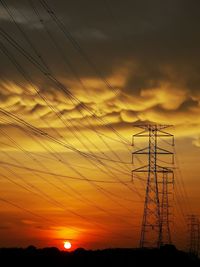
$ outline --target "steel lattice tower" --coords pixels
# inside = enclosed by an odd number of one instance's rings
[[[165,131],[166,128],[171,127],[167,125],[148,124],[146,125],[142,125],[136,126],[142,129],[142,131],[134,135],[133,136],[133,146],[135,137],[144,137],[148,138],[148,146],[142,149],[134,151],[132,154],[135,155],[147,155],[147,165],[134,169],[131,173],[147,173],[146,192],[145,197],[143,217],[141,231],[140,243],[140,247],[159,247],[163,243],[164,231],[166,224],[169,230],[168,211],[169,206],[168,203],[168,192],[166,195],[166,183],[163,182],[167,179],[160,180],[160,176],[162,175],[166,177],[169,173],[173,173],[173,170],[168,167],[158,165],[159,155],[172,155],[173,157],[173,152],[167,150],[158,146],[158,137],[165,137],[172,138],[172,146],[174,143],[174,137],[170,134]],[[163,197],[161,202],[159,194],[159,186],[160,182],[162,186]],[[163,209],[160,207],[162,202]]]
[[[189,239],[189,252],[194,255],[198,256],[199,251],[200,239],[200,224],[199,219],[197,215],[188,215],[188,221]]]
[[[160,240],[160,245],[168,244],[172,244],[171,234],[170,229],[170,214],[171,216],[170,208],[171,210],[170,196],[172,196],[172,193],[171,186],[174,186],[174,177],[173,172],[171,173],[167,172],[163,172],[162,183],[161,181],[162,186],[160,194],[161,194],[160,213],[160,218],[161,224],[159,240]]]

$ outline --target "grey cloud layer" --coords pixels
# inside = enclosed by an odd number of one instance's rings
[[[14,15],[19,11],[25,15],[20,22],[18,15],[16,18],[38,51],[42,55],[52,71],[64,84],[69,85],[73,93],[89,106],[99,112],[99,116],[112,116],[113,122],[118,123],[124,121],[128,123],[138,120],[171,121],[176,124],[199,124],[195,118],[199,115],[200,87],[199,71],[200,63],[200,37],[199,33],[200,17],[198,12],[200,8],[200,1],[177,0],[173,1],[116,1],[110,0],[102,1],[47,1],[55,10],[59,18],[63,21],[79,44],[102,74],[115,88],[122,91],[117,97],[99,80],[95,72],[83,59],[61,33],[38,2],[34,1],[36,6],[44,20],[46,26],[54,37],[59,47],[55,47],[34,13],[26,1],[22,1],[18,4],[14,1],[7,1]],[[60,93],[60,107],[61,111],[68,113],[74,118],[80,118],[75,107],[65,107],[71,103],[61,101],[64,97],[52,83],[47,82],[46,78],[11,47],[6,43],[10,50],[29,73],[35,85],[53,101],[52,95],[56,96]],[[49,116],[49,110],[35,100],[28,101],[29,95],[23,91],[14,96],[12,92],[8,93],[2,85],[1,94],[2,103],[6,104],[5,96],[11,94],[8,99],[13,99],[13,107],[24,107],[20,110],[32,115],[36,111]],[[27,84],[8,61],[6,57],[1,54],[1,77],[2,83],[19,82],[27,87]],[[0,20],[3,27],[32,55],[36,56],[14,25],[1,10]],[[90,93],[85,92],[70,69],[69,64],[75,69],[76,74],[82,81]],[[24,100],[15,100],[19,97]],[[185,119],[187,113],[189,119]]]

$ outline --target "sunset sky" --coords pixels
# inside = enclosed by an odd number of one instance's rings
[[[133,147],[131,145],[132,137],[138,130],[133,125],[149,122],[174,125],[167,130],[175,136],[176,147],[175,182],[173,208],[172,239],[177,246],[183,248],[186,243],[186,221],[184,216],[191,213],[200,214],[199,174],[200,132],[200,33],[200,2],[196,0],[147,1],[143,0],[75,0],[71,1],[57,0],[1,0],[0,5],[0,161],[0,247],[27,246],[31,244],[39,247],[56,246],[63,249],[63,241],[70,241],[73,248],[82,247],[95,249],[109,247],[138,247],[143,210],[145,183],[137,178],[131,182],[131,171],[134,167],[131,163]],[[142,147],[146,144],[139,142],[137,147]]]

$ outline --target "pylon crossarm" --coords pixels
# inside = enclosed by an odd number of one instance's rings
[[[165,155],[163,154],[169,155],[173,155],[174,153],[168,150],[161,148],[157,146],[157,149],[155,151],[156,154],[161,154]],[[145,154],[143,155],[151,153],[150,152],[149,147],[145,147],[145,148],[137,150],[131,153],[134,155],[135,154]]]
[[[160,171],[164,173],[169,173],[173,174],[173,170],[170,168],[165,166],[164,168],[164,166],[156,165],[157,169],[157,171]]]
[[[157,146],[157,148],[156,153],[159,154],[168,154],[173,155],[174,153],[168,150],[161,148]],[[160,152],[159,153],[159,151],[160,151]]]
[[[148,132],[145,130],[140,132],[139,132],[133,135],[133,137],[142,137],[144,133]],[[149,135],[145,135],[145,137],[147,136]]]
[[[149,170],[143,169],[148,167],[148,165],[146,165],[144,166],[140,167],[133,170],[132,169],[132,173],[135,172],[145,172]]]
[[[144,129],[148,130],[150,129],[154,129],[158,131],[164,129],[174,126],[172,125],[168,125],[154,124],[148,123],[150,124],[141,124],[135,125],[135,127]]]
[[[150,148],[146,147],[145,148],[137,150],[131,153],[134,155],[135,154],[149,154],[149,149]]]
[[[174,135],[169,133],[162,130],[158,130],[158,132],[160,132],[164,135],[162,137],[174,137]],[[160,138],[161,136],[159,133]]]

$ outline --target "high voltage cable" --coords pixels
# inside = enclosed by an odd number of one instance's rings
[[[24,32],[22,30],[19,26],[15,21],[13,17],[14,16],[12,16],[12,20],[16,23],[14,24],[17,24],[18,28],[20,28],[20,31]],[[8,12],[8,13],[12,15],[11,13],[12,12]],[[34,5],[32,4],[33,9],[34,7]],[[8,7],[5,8],[8,9]],[[40,21],[42,21],[41,18]],[[116,156],[118,155],[116,154],[115,154]],[[38,16],[38,11],[37,14]],[[31,1],[30,0],[30,2],[31,2]],[[36,13],[36,10],[35,11]],[[26,35],[25,34],[25,36],[26,36]],[[29,42],[30,42],[30,41],[29,40]],[[37,55],[38,55],[38,54],[37,53]]]
[[[65,210],[67,211],[65,207],[60,203],[56,200],[31,183],[22,177],[21,175],[17,174],[7,166],[8,167],[5,167],[1,166],[1,168],[7,171],[11,174],[23,181],[28,187],[28,188],[23,186],[23,188],[21,185],[21,184],[15,181],[13,181],[11,182],[18,186],[31,193],[37,196],[41,199],[41,198],[57,207],[58,207],[63,210]],[[7,177],[7,181],[9,178],[10,182],[12,179]],[[75,215],[73,211],[72,213]],[[72,211],[67,210],[70,212]],[[35,191],[32,190],[34,189]],[[29,189],[30,188],[32,189]]]
[[[112,196],[117,197],[118,197],[118,196],[111,192],[109,192],[103,188],[99,186],[98,186],[100,189],[104,191],[104,194],[105,192],[107,197],[108,197],[108,193]],[[85,181],[90,182],[90,183],[94,181],[92,180],[87,179],[89,178],[86,179],[82,174],[82,178],[83,177]],[[121,206],[121,203],[119,203],[117,204]],[[77,172],[76,169],[75,171]],[[125,199],[127,200],[126,197]],[[78,174],[80,174],[79,172]],[[116,203],[116,200],[115,201]]]
[[[81,152],[81,151],[75,148],[70,145],[65,146],[67,145],[64,146],[67,148],[73,150],[73,151],[78,153],[82,155],[83,156],[87,156],[92,158],[93,159],[99,158],[101,160],[108,160],[113,162],[117,162],[125,164],[124,162],[117,161],[112,159],[108,159],[101,157],[98,156],[98,157],[85,152]],[[13,58],[11,59],[9,54],[8,53],[7,48],[6,50],[5,45],[4,47],[2,43],[1,46],[1,48],[3,52],[5,52],[8,57],[9,55],[9,58],[13,61]],[[49,136],[47,133],[41,132],[41,131],[40,129],[40,134],[44,135]],[[60,143],[62,142],[57,140],[57,143],[62,144]],[[15,63],[16,66],[17,62],[15,61],[12,63]],[[55,138],[52,137],[54,140],[55,142]],[[40,96],[42,95],[38,92],[40,95]]]
[[[86,110],[87,110],[89,114],[93,116],[106,127],[110,129],[122,140],[125,139],[109,124],[105,124],[105,120],[104,120],[100,117],[99,117],[92,111],[82,102],[80,102],[80,100],[70,92],[70,90],[59,81],[50,73],[46,72],[46,69],[26,51],[7,33],[4,31],[2,27],[0,27],[0,33],[2,37],[6,40],[17,50],[30,62],[42,73],[62,91],[70,97],[78,104]],[[5,54],[6,49],[4,45],[2,44],[1,43],[2,50]],[[129,145],[129,141],[125,140],[124,142]]]
[[[31,183],[26,181],[25,179],[21,177],[21,175],[14,173],[9,167],[5,168],[1,166],[1,168],[3,168],[22,180],[23,180],[24,183],[28,185],[31,189],[30,189],[26,187],[25,187],[19,183],[10,178],[3,175],[2,176],[11,182],[23,189],[41,198],[41,197],[46,201],[64,210],[65,210],[73,215],[77,216],[87,221],[87,218],[84,216],[74,211],[68,209],[62,204],[42,191],[43,190],[39,189]],[[98,207],[99,210],[103,211],[109,215],[115,216],[118,217],[115,213],[114,215],[113,213],[103,209],[104,208],[99,209]],[[126,223],[128,222],[122,219],[119,219],[122,221]],[[35,189],[36,191],[37,192],[33,191],[32,189]],[[37,193],[38,190],[39,193]],[[95,207],[97,208],[97,206]]]
[[[12,118],[20,123],[24,124],[24,125],[38,134],[39,133],[43,136],[47,137],[59,144],[64,146],[65,147],[66,147],[65,143],[61,142],[62,141],[57,140],[48,134],[43,132],[43,131],[36,128],[32,125],[31,125],[23,120],[17,116],[9,112],[4,110],[5,109],[0,108],[0,111],[4,114]],[[85,156],[88,154],[83,152],[82,152],[74,148],[67,146],[67,148],[71,148],[73,150],[77,152],[78,151],[81,155]],[[139,197],[140,195],[140,194],[134,190],[134,192],[138,194]],[[128,187],[130,189],[128,185],[124,184],[124,186]]]
[[[37,156],[42,158],[45,159],[58,162],[62,162],[62,164],[66,164],[66,163],[63,159],[59,158],[55,157],[57,158],[50,157],[45,155],[40,154],[40,151],[39,153],[38,151]],[[97,169],[89,167],[88,167],[80,165],[70,163],[70,165],[75,167],[85,169],[94,171],[95,170]],[[0,141],[0,145],[1,144],[4,146],[6,146],[16,149],[16,147],[10,144]],[[34,154],[33,152],[29,151],[29,153]],[[22,130],[24,129],[19,126]],[[1,120],[3,120],[2,117]],[[74,178],[76,178],[75,176]],[[79,179],[78,177],[77,179]]]
[[[13,56],[12,55],[12,59],[10,54],[3,44],[1,44],[1,48],[4,53],[6,53],[6,54],[15,65],[18,69],[19,70],[23,73],[23,76],[27,77],[27,73],[24,73],[26,72],[22,69],[16,61],[17,60],[13,60]],[[49,105],[51,109],[55,109],[52,106],[51,107],[49,103],[48,105],[46,98],[42,96],[40,92],[38,92],[40,91],[36,89],[32,83],[31,81],[31,83],[33,87],[39,95],[45,102],[46,104],[47,102],[48,107]],[[62,117],[58,116],[58,113],[55,114],[60,118],[58,119],[61,119],[64,124],[67,123],[63,121]],[[95,157],[97,158],[101,159],[100,160],[105,158],[99,157]],[[108,158],[105,160],[109,160],[114,161],[114,160]],[[30,82],[30,77],[29,80],[28,82]],[[117,161],[115,160],[115,162],[119,162]],[[95,156],[93,155],[92,155],[93,157]],[[18,68],[20,67],[20,69]]]
[[[42,97],[40,93],[40,92],[37,91],[37,88],[36,90],[37,92],[42,98],[46,103],[47,101],[43,98],[45,97]],[[9,52],[7,50],[5,51],[5,47],[2,45],[3,46],[3,50],[6,52]],[[102,158],[98,157],[99,159],[97,159],[101,164],[100,160]],[[7,53],[7,54],[8,54],[9,53]],[[16,63],[16,62],[15,61],[15,63]],[[94,156],[94,155],[93,154],[93,156]],[[105,168],[105,165],[104,166]]]
[[[120,163],[122,163],[121,161]]]
[[[178,167],[178,173],[179,173],[178,177],[180,177],[180,182],[183,189],[184,194],[184,198],[187,202],[188,207],[190,211],[190,213],[192,213],[192,209],[190,203],[190,202],[187,191],[185,185],[184,181],[180,167],[180,164],[178,156],[175,145],[174,147],[174,151],[176,155],[176,163]]]
[[[130,176],[130,174],[126,172],[120,170],[112,166],[112,169],[116,171],[117,172],[119,172],[125,175]],[[64,164],[66,164],[66,162],[62,162],[64,161],[59,158],[56,159],[58,160]],[[43,145],[40,141],[40,145],[43,146]],[[55,157],[55,153],[53,156]],[[50,159],[52,158],[46,157]],[[24,130],[23,127],[22,130]],[[3,120],[2,118],[1,120]],[[79,167],[78,165],[77,167]]]
[[[25,167],[20,165],[14,164],[8,162],[2,161],[0,159],[0,164],[22,169],[29,171],[33,171],[38,173],[45,174],[58,177],[65,178],[72,180],[87,182],[85,179],[80,178],[66,175],[62,174],[54,173],[41,170],[29,167]],[[91,179],[90,181],[98,183],[116,184],[119,184],[119,182],[115,181],[107,181],[103,180]],[[129,182],[131,181],[127,182],[125,183],[131,183]]]
[[[106,194],[107,198],[109,196],[110,199],[110,196],[113,196],[118,198],[118,196],[114,194],[114,193],[109,191],[104,188],[103,188],[98,185],[98,189],[102,192],[103,189],[103,194]],[[92,183],[92,181],[91,181],[87,178],[81,174],[75,169],[73,167],[73,170],[85,180],[90,183]]]
[[[175,145],[173,147],[174,152],[175,156],[176,154],[175,161],[177,168],[175,168],[176,177],[175,190],[175,195],[177,203],[178,208],[179,207],[184,223],[187,224],[186,221],[186,213],[191,214],[191,208],[190,203],[185,186],[181,171],[180,170],[180,165]],[[164,142],[168,145],[170,145],[170,143],[162,138],[159,139]],[[183,207],[184,205],[184,209],[183,211]],[[177,170],[178,167],[178,172]],[[167,163],[166,161],[165,163]]]
[[[44,67],[48,68],[42,57],[40,56],[35,48],[32,44],[30,40],[27,35],[22,29],[19,23],[17,23],[14,17],[11,12],[9,7],[5,1],[4,0],[0,0],[0,2],[7,12],[13,22],[19,31],[23,36],[26,41],[29,45],[38,58],[40,60]]]
[[[39,1],[44,8],[52,19],[63,33],[69,42],[70,41],[73,46],[79,53],[84,59],[91,67],[94,71],[96,74],[106,86],[107,87],[112,90],[114,90],[115,94],[118,95],[119,91],[111,86],[107,80],[106,80],[101,72],[94,63],[90,59],[83,49],[81,47],[77,41],[72,35],[65,25],[63,24],[52,9],[47,3],[47,2],[43,0],[39,0]]]
[[[34,5],[32,0],[29,0],[30,4],[33,9],[34,13],[35,13],[39,20],[39,21],[45,30],[50,39],[53,43],[55,46],[58,52],[61,53],[61,57],[62,59],[64,58],[68,66],[76,79],[80,84],[82,87],[84,91],[85,89],[88,93],[87,86],[86,88],[79,76],[75,70],[72,65],[66,57],[64,53],[62,53],[62,50],[58,45],[56,41],[46,26],[43,19],[41,18],[40,13],[39,13]],[[96,132],[96,133],[100,139],[106,146],[115,156],[117,158],[120,160],[121,160],[117,153],[110,147],[108,143],[106,143],[101,134],[97,131],[93,125],[89,123],[89,118],[86,116],[85,118],[87,121],[91,130],[92,127],[92,130]],[[83,115],[80,109],[78,108],[77,110]]]
[[[49,15],[55,23],[66,38],[78,52],[81,56],[88,64],[93,70],[99,79],[105,84],[107,88],[113,91],[117,97],[119,93],[119,90],[114,88],[106,79],[103,75],[99,68],[97,67],[84,50],[80,45],[79,43],[71,33],[65,24],[64,25],[61,21],[57,16],[55,12],[45,0],[38,0]],[[30,1],[32,0],[28,0]]]
[[[30,171],[34,171],[42,174],[46,174],[59,177],[71,179],[69,180],[75,180],[87,182],[85,179],[77,177],[62,174],[54,173],[49,171],[45,171],[33,168],[23,166],[9,163],[9,162],[0,161],[0,164],[11,166],[18,168],[19,168]],[[114,180],[113,181],[105,180],[89,179],[89,181],[99,183],[115,184],[119,184],[121,183]],[[125,181],[125,183],[131,183],[131,181]],[[4,145],[6,145],[5,142]],[[4,153],[3,150],[2,153]],[[31,154],[30,151],[29,154]]]
[[[93,68],[96,72],[96,66],[92,63],[76,41],[70,33],[66,28],[64,24],[59,20],[55,14],[55,13],[44,0],[39,0],[39,1],[42,5],[47,11],[52,18],[56,23],[65,35],[71,42],[73,45],[86,60]],[[97,72],[98,76],[100,74],[101,79],[101,73]],[[184,185],[183,186],[183,190],[185,190]]]
[[[17,204],[5,199],[1,197],[0,196],[0,201],[7,203],[10,205],[15,207],[16,208],[26,212],[27,213],[31,214],[32,216],[37,217],[46,221],[48,221],[52,223],[52,221],[55,225],[56,223],[51,220],[47,218],[42,216],[42,215],[37,214],[34,212],[30,211],[30,210],[23,207]]]
[[[124,200],[131,201],[133,201],[124,197],[123,198],[117,195],[116,195],[112,192],[110,192],[111,195],[118,198],[122,198]],[[121,184],[121,182],[115,181],[107,181],[107,180],[105,181],[99,180],[100,184],[101,183],[100,181],[107,183],[114,183]],[[51,154],[52,154],[52,156],[57,158],[54,152],[53,155],[47,148],[47,151],[45,147],[45,150]],[[66,165],[70,167],[68,162],[65,162],[61,161],[61,163],[65,164],[63,165],[68,164]],[[92,178],[91,182],[92,181],[98,182],[99,181],[95,179],[94,181]],[[42,146],[45,146],[43,145],[45,144],[41,143]],[[130,181],[128,182],[127,183],[128,183],[132,182]],[[49,145],[48,145],[48,146],[52,147]],[[107,190],[106,190],[107,192],[109,191]],[[38,141],[40,142],[39,139]],[[60,162],[59,158],[58,159]],[[125,172],[124,174],[126,174]],[[82,178],[81,180],[83,180]],[[126,181],[124,182],[126,183]],[[129,174],[128,175],[129,177]],[[85,182],[85,179],[84,180]]]
[[[11,138],[4,132],[3,132],[5,136],[7,136],[9,139],[10,140],[17,145],[17,147],[21,150],[26,154],[27,154],[27,156],[32,158],[32,159],[37,162],[36,163],[41,165],[42,167],[42,164],[36,160],[33,156],[29,155],[29,152],[24,150],[21,146],[20,146]],[[87,199],[84,195],[83,197],[82,195],[83,199],[87,200],[87,202],[89,201],[94,207],[94,204],[96,208],[107,213],[108,213],[107,211],[97,206],[95,205],[97,204],[92,203],[92,201]],[[46,178],[39,176],[41,178],[46,181],[46,182],[51,184],[53,186],[57,188],[55,189],[62,190],[59,187],[54,184],[53,185],[50,181],[46,180]],[[75,191],[78,196],[81,196],[81,194],[74,189],[73,188],[74,193]],[[55,175],[48,172],[44,172],[42,173],[47,173],[54,176]],[[17,160],[15,158],[14,161],[15,161],[19,164]],[[28,168],[27,168],[26,169],[30,171],[32,170]],[[91,179],[90,182],[93,182]],[[19,165],[16,166],[19,167]],[[117,203],[118,205],[120,204],[118,203]],[[125,207],[123,206],[122,206],[123,208]],[[2,131],[1,129],[0,131]],[[7,165],[9,165],[8,163]],[[12,164],[11,165],[12,167]]]
[[[33,216],[52,223],[57,226],[58,224],[58,222],[56,222],[48,218],[34,212],[33,212],[29,209],[22,207],[22,206],[15,203],[11,201],[4,198],[0,197],[0,201],[8,204],[11,206],[15,207],[16,208]],[[77,232],[81,232],[76,229],[78,228],[75,228],[71,226],[70,225],[70,229],[72,229]],[[130,239],[130,236],[128,236],[120,234],[122,237]],[[108,229],[101,227],[101,225],[99,225],[101,229],[107,232],[108,230]],[[96,234],[90,233],[90,235],[98,236],[100,235]],[[110,230],[109,228],[109,231],[110,232],[113,232],[111,231]],[[114,237],[115,239],[115,236]]]
[[[24,125],[38,134],[38,130],[41,135],[41,132],[43,132],[43,131],[36,128],[32,125],[19,118],[19,117],[9,112],[4,110],[5,109],[0,108],[0,110],[1,112],[9,117],[10,117],[18,122],[23,124]],[[137,195],[141,197],[141,196],[137,191],[132,189],[131,191],[133,190]],[[42,134],[42,136],[48,137],[50,136],[46,133],[44,134]],[[125,182],[120,182],[122,183],[127,187],[130,189],[128,186],[129,185],[124,184],[124,183]],[[56,144],[57,143],[61,144],[63,143],[57,140]],[[87,178],[88,182],[90,182],[92,181],[89,181]],[[52,140],[52,136],[50,139]],[[77,173],[77,170],[76,171]],[[83,178],[83,175],[82,176]],[[105,192],[105,189],[104,190]]]

